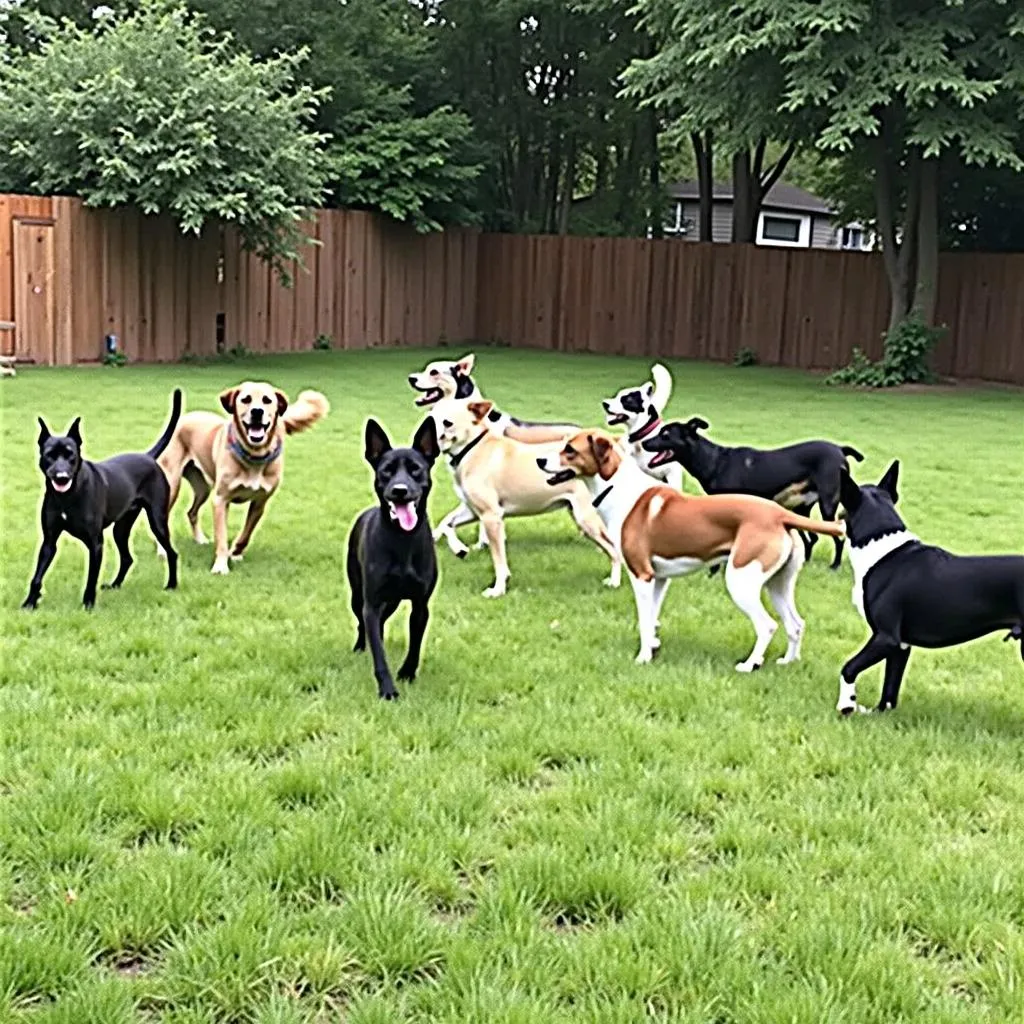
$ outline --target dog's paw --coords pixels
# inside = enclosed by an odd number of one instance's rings
[[[619,588],[621,585],[621,576],[617,577],[610,575],[602,580],[604,586],[611,588]]]
[[[404,662],[397,671],[397,679],[412,683],[415,679],[418,666],[411,666]]]
[[[244,554],[240,552],[236,553],[237,552],[232,551],[229,556],[231,561],[242,561],[244,557]]]
[[[653,660],[655,648],[653,648],[646,650],[641,650],[635,659],[635,664],[641,665],[644,664],[648,664]]]
[[[106,583],[101,585],[101,589],[106,590],[113,590],[121,588],[121,582],[115,581],[111,581],[110,583]]]
[[[38,597],[28,596],[21,606],[21,608],[25,610],[36,610],[38,603]]]
[[[207,545],[211,542],[201,530],[197,529],[193,536],[194,543],[203,546]]]
[[[214,563],[211,569],[211,573],[217,575],[226,575],[230,572],[228,561],[227,559],[217,559]]]
[[[652,647],[655,652],[659,651],[661,647],[661,642],[660,638],[656,637],[652,641]]]
[[[873,710],[857,703],[853,704],[837,705],[837,710],[839,714],[845,717],[855,714],[871,714]]]
[[[167,559],[167,555],[162,546],[157,543],[156,549],[156,553],[158,558],[165,560]]]
[[[399,699],[399,694],[397,690],[393,688],[379,691],[379,696],[381,700],[390,701],[395,701]]]
[[[800,660],[800,654],[791,654],[787,652],[787,653],[781,656],[776,659],[776,664],[781,665],[791,664]]]
[[[762,662],[749,659],[746,661],[736,664],[735,668],[737,672],[748,674],[758,670],[762,667]]]

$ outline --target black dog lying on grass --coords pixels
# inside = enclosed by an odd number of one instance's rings
[[[899,463],[894,461],[877,486],[858,486],[844,470],[841,481],[841,500],[847,514],[847,533],[854,576],[853,602],[871,629],[871,639],[842,667],[837,710],[846,715],[858,709],[854,682],[861,673],[884,659],[885,669],[879,712],[895,708],[911,647],[938,648],[962,644],[997,630],[1010,630],[1005,639],[1021,641],[1024,659],[1024,556],[956,556],[941,548],[925,544],[908,531],[896,509]]]
[[[120,587],[133,561],[129,548],[129,536],[140,511],[145,510],[153,534],[166,553],[168,564],[167,590],[177,586],[177,556],[172,548],[168,526],[169,484],[156,459],[168,445],[182,410],[181,389],[174,389],[171,418],[160,439],[145,453],[124,453],[95,464],[83,458],[80,418],[76,418],[65,436],[53,435],[40,417],[39,464],[46,482],[41,516],[43,537],[35,570],[23,608],[34,609],[40,598],[43,578],[55,556],[60,535],[64,530],[83,542],[89,551],[88,572],[82,605],[89,610],[94,606],[103,550],[103,531],[113,523],[113,534],[120,556],[119,571],[109,587]]]
[[[383,644],[383,626],[403,599],[412,603],[408,654],[398,672],[398,679],[412,681],[418,669],[422,642],[429,616],[428,603],[437,582],[436,552],[425,508],[431,485],[430,472],[439,452],[435,424],[429,416],[417,430],[411,447],[394,449],[382,428],[372,419],[367,422],[365,437],[365,457],[374,471],[374,488],[379,504],[362,512],[355,521],[348,541],[347,572],[351,590],[351,605],[359,626],[354,651],[364,651],[368,638],[380,697],[388,701],[399,698],[387,664]]]
[[[863,462],[863,455],[854,448],[820,440],[804,442],[776,449],[764,450],[746,447],[724,447],[699,434],[710,425],[703,418],[695,417],[684,423],[668,423],[653,437],[642,442],[643,449],[656,454],[650,463],[653,467],[677,460],[708,494],[748,494],[775,501],[798,514],[809,516],[815,504],[819,504],[823,520],[835,521],[839,503],[840,472],[848,467],[848,457]],[[835,538],[835,554],[830,568],[839,569],[844,540]],[[809,560],[818,535],[804,535],[805,557]]]

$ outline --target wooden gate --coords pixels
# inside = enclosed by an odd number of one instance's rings
[[[48,365],[55,361],[56,347],[56,281],[54,231],[54,220],[25,218],[13,221],[14,311],[15,332],[14,353],[18,360]]]

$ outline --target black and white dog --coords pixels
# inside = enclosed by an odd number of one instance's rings
[[[351,606],[359,625],[354,651],[363,651],[369,641],[380,698],[387,700],[399,698],[387,664],[383,644],[383,627],[403,599],[411,602],[408,651],[397,678],[412,681],[416,674],[429,613],[428,605],[437,581],[438,572],[432,532],[427,517],[427,501],[431,486],[430,472],[440,452],[433,417],[429,417],[419,426],[410,448],[393,448],[384,430],[372,418],[367,422],[365,436],[365,457],[374,471],[374,488],[379,504],[362,512],[355,521],[348,541],[347,572],[351,590]]]
[[[662,416],[672,394],[673,380],[669,371],[663,364],[654,364],[651,369],[651,380],[640,386],[621,389],[614,397],[601,401],[608,426],[625,426],[630,453],[644,471],[676,490],[683,490],[683,468],[678,462],[667,460],[660,462],[642,447],[642,441],[655,435],[662,427]]]
[[[899,462],[893,462],[877,486],[858,486],[845,471],[841,478],[841,501],[846,512],[850,557],[854,573],[853,602],[872,631],[867,644],[847,661],[841,671],[838,711],[845,714],[864,709],[857,706],[855,684],[860,673],[885,660],[883,689],[877,711],[895,708],[911,647],[938,648],[962,644],[997,630],[1010,630],[1006,638],[1021,641],[1024,659],[1024,556],[956,556],[941,548],[925,544],[908,531],[896,509]]]
[[[41,515],[43,536],[34,573],[22,608],[35,609],[40,599],[43,579],[55,556],[59,537],[65,531],[82,542],[88,550],[88,571],[82,605],[87,609],[94,607],[103,551],[103,532],[110,525],[120,558],[119,570],[109,587],[120,588],[133,562],[129,546],[130,533],[141,511],[145,511],[151,530],[166,555],[168,564],[167,590],[177,587],[177,555],[171,545],[168,523],[170,488],[167,478],[156,459],[169,445],[181,412],[182,392],[176,388],[173,394],[171,417],[162,435],[146,453],[124,453],[95,463],[83,458],[80,418],[76,418],[65,435],[53,435],[41,417],[38,440],[39,464],[46,483]]]
[[[824,521],[835,520],[839,504],[840,473],[848,467],[847,458],[863,461],[863,455],[854,448],[820,440],[803,442],[777,449],[763,450],[746,447],[728,447],[716,444],[699,433],[710,425],[701,417],[694,417],[685,423],[675,422],[667,424],[654,436],[642,442],[643,449],[654,454],[651,461],[656,465],[677,461],[694,477],[707,494],[749,494],[772,500],[807,517],[817,503]],[[837,570],[841,562],[843,539],[835,538],[835,553],[831,568]],[[818,536],[804,534],[805,555],[808,560]]]

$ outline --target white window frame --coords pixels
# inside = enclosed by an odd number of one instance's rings
[[[756,239],[757,245],[785,247],[806,248],[810,246],[811,220],[810,215],[771,210],[763,211],[759,214]],[[765,232],[765,224],[768,219],[791,221],[797,222],[797,238],[793,240],[788,240],[766,237]]]

